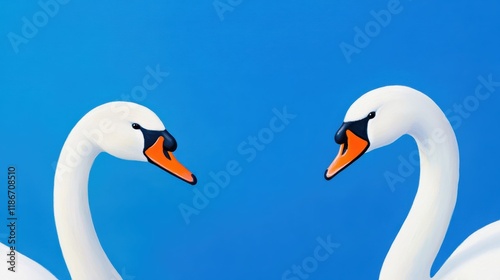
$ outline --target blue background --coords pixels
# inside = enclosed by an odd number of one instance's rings
[[[418,182],[418,169],[391,188],[383,174],[387,172],[398,173],[398,166],[416,147],[412,139],[406,136],[390,146],[366,155],[332,181],[325,181],[322,174],[337,152],[338,146],[332,139],[350,104],[364,92],[387,84],[403,84],[417,88],[430,96],[457,121],[453,106],[470,100],[478,83],[478,75],[500,81],[499,4],[495,1],[472,1],[438,2],[401,0],[399,13],[393,14],[389,23],[373,34],[369,42],[347,60],[339,47],[342,42],[354,45],[355,27],[363,28],[375,19],[370,12],[386,9],[389,1],[318,1],[308,2],[232,1],[233,7],[219,16],[212,1],[91,1],[71,0],[40,26],[34,36],[18,46],[16,52],[8,37],[10,31],[22,36],[23,16],[33,23],[33,16],[43,8],[37,3],[1,2],[0,7],[0,109],[2,122],[1,169],[6,170],[11,163],[18,168],[18,247],[21,252],[40,263],[61,279],[70,279],[57,240],[52,210],[53,168],[65,139],[72,127],[87,111],[100,104],[130,96],[133,88],[141,84],[147,67],[158,68],[170,74],[142,100],[135,100],[156,112],[179,143],[177,157],[199,177],[199,190],[212,180],[208,173],[223,170],[232,159],[240,163],[241,171],[198,215],[192,215],[188,226],[179,210],[180,203],[193,206],[194,188],[149,164],[122,161],[103,154],[96,160],[90,179],[90,202],[95,226],[103,246],[116,269],[127,279],[282,279],[284,272],[313,254],[318,237],[329,237],[341,246],[310,275],[310,279],[376,279],[385,256],[411,206]],[[434,265],[434,272],[461,242],[474,231],[500,218],[500,191],[497,174],[497,125],[500,87],[488,99],[480,102],[455,126],[461,153],[461,175],[457,205],[445,241]],[[296,117],[251,161],[236,148],[268,126],[275,109],[285,108]],[[4,244],[7,230],[0,228]]]

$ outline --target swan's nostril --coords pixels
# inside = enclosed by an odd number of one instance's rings
[[[346,141],[342,146],[342,155],[343,155],[347,152],[348,146],[348,141]]]

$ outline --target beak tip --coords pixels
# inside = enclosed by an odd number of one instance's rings
[[[328,181],[332,179],[333,177],[334,176],[329,176],[328,173],[328,169],[327,169],[324,174],[324,178]]]
[[[193,174],[191,174],[192,177],[192,181],[187,182],[192,185],[196,185],[198,180],[197,181],[197,177]]]

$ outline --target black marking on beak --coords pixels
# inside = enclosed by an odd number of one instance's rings
[[[141,127],[140,130],[142,131],[144,138],[145,141],[144,150],[146,150],[150,147],[157,141],[160,136],[163,136],[164,140],[163,148],[166,151],[174,152],[177,148],[177,143],[175,139],[167,130],[161,131],[149,130]],[[170,159],[168,153],[165,153],[166,157]]]
[[[372,117],[368,116],[360,120],[349,122],[344,122],[340,127],[337,132],[335,136],[335,140],[337,144],[344,144],[344,150],[343,152],[344,154],[348,147],[347,145],[348,141],[347,140],[346,131],[349,130],[355,134],[359,137],[368,142],[370,142],[369,141],[367,133],[367,128],[368,122]]]

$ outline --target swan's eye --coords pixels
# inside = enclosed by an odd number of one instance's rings
[[[375,112],[371,112],[368,114],[368,118],[370,119],[373,119],[375,116]]]
[[[139,124],[135,123],[133,123],[132,126],[132,128],[136,129],[140,129],[141,127]]]

